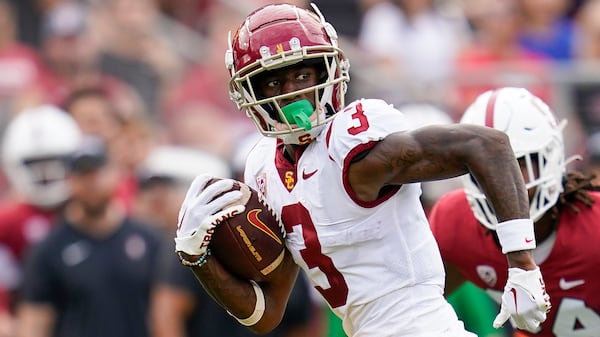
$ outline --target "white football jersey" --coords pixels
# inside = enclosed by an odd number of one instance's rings
[[[347,182],[347,167],[354,156],[370,148],[389,134],[407,129],[406,121],[400,112],[381,100],[359,100],[345,108],[298,157],[295,166],[283,158],[283,146],[274,138],[263,138],[251,152],[246,165],[245,182],[265,195],[267,202],[279,212],[287,232],[287,245],[297,264],[303,268],[317,291],[322,295],[336,314],[342,318],[345,331],[350,336],[474,336],[464,331],[452,308],[443,298],[444,270],[440,254],[419,199],[421,191],[419,183],[388,188],[375,202],[362,202],[356,199]]]

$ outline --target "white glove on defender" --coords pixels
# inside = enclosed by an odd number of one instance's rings
[[[242,198],[242,192],[238,190],[230,191],[235,181],[231,179],[221,179],[208,186],[205,185],[214,177],[207,175],[200,175],[194,179],[187,192],[179,212],[177,231],[175,240],[177,252],[183,252],[189,255],[202,255],[206,253],[212,235],[215,227],[223,219],[227,218],[244,211],[246,206],[241,205],[227,206],[238,201]]]
[[[532,332],[535,332],[539,325],[546,320],[546,313],[551,307],[549,295],[546,292],[544,282],[539,268],[527,271],[519,268],[509,268],[508,279],[502,297],[502,302],[500,312],[495,319],[493,323],[494,328],[500,328],[509,318],[515,327]]]

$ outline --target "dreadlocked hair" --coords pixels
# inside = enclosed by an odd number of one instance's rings
[[[567,207],[573,210],[574,212],[579,213],[579,209],[575,204],[576,200],[582,203],[587,207],[591,207],[595,200],[589,195],[588,191],[600,191],[600,185],[596,185],[592,181],[596,178],[595,174],[586,174],[576,171],[566,174],[563,178],[563,187],[564,191],[560,194],[556,204],[551,210],[552,218],[557,218],[561,210]]]

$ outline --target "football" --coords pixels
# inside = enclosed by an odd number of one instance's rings
[[[232,190],[242,190],[243,197],[240,202],[245,205],[245,211],[224,220],[216,226],[209,245],[212,255],[231,273],[241,278],[253,280],[259,282],[267,279],[269,274],[281,264],[285,251],[285,231],[276,213],[266,203],[259,193],[247,185],[239,181],[234,184]]]

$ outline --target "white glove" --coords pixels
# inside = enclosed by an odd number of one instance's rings
[[[214,177],[207,175],[200,175],[194,179],[187,192],[179,212],[177,231],[175,240],[177,252],[183,252],[189,255],[204,255],[206,252],[216,225],[224,219],[231,217],[245,210],[245,206],[241,205],[227,206],[242,199],[242,192],[238,190],[232,191],[228,191],[231,189],[235,181],[231,179],[221,179],[208,186],[205,185]],[[218,196],[220,194],[227,191],[228,192]]]
[[[546,293],[545,286],[539,267],[535,269],[527,271],[519,268],[509,268],[508,279],[502,297],[502,302],[500,312],[495,319],[493,323],[494,328],[500,328],[509,318],[514,326],[520,329],[535,332],[539,325],[546,320],[546,313],[551,307],[549,295]]]

